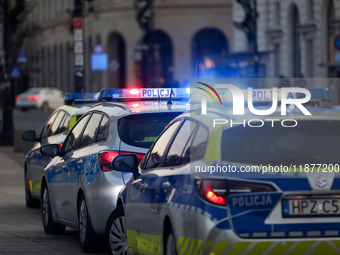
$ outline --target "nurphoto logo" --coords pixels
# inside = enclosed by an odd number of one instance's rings
[[[283,116],[287,115],[287,107],[292,108],[296,107],[305,115],[312,115],[305,107],[303,104],[308,102],[311,98],[311,94],[310,91],[304,88],[296,87],[285,87],[278,89],[276,86],[271,89],[253,89],[252,87],[248,87],[246,91],[244,91],[234,85],[228,84],[215,84],[215,88],[205,83],[197,82],[198,83],[208,88],[209,89],[198,87],[197,88],[207,93],[213,100],[216,107],[218,105],[211,91],[215,94],[219,101],[221,106],[223,106],[221,96],[217,93],[216,89],[227,89],[231,92],[233,115],[245,115],[245,102],[247,102],[248,109],[252,114],[260,116],[267,116],[273,114],[277,109],[279,99],[280,101],[281,115]],[[279,119],[266,119],[264,120],[258,119],[247,120],[248,126],[253,127],[261,127],[264,125],[264,121],[270,121],[274,127],[274,121],[280,121]],[[271,101],[271,107],[268,109],[256,109],[254,106],[254,99],[252,98],[263,99],[270,103]],[[297,121],[293,119],[286,119],[281,121],[281,125],[285,127],[294,127],[297,125]],[[202,115],[207,115],[207,98],[203,95],[201,98],[201,111]],[[222,119],[214,119],[214,126],[222,124],[226,124],[230,122],[231,126],[233,125],[232,120]],[[244,121],[237,124],[243,124],[244,128],[246,125],[246,120],[242,120]],[[246,93],[247,100],[245,100],[245,95]],[[296,96],[299,92],[299,98]],[[287,124],[289,121],[290,125]]]

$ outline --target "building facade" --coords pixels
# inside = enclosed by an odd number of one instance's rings
[[[102,88],[129,87],[138,86],[156,87],[161,86],[185,86],[195,74],[200,63],[199,71],[203,74],[205,69],[211,69],[215,67],[204,55],[215,54],[225,54],[233,51],[232,0],[155,0],[153,9],[148,12],[153,14],[153,30],[148,32],[142,29],[137,21],[137,16],[143,6],[137,6],[143,1],[125,0],[96,0],[92,3],[84,2],[84,79],[83,92],[98,91]],[[66,91],[74,91],[74,59],[72,25],[73,0],[36,0],[28,21],[38,25],[39,30],[26,39],[24,48],[27,52],[28,60],[24,67],[29,76],[29,87],[56,87]],[[101,44],[108,55],[109,67],[107,71],[91,71],[91,55],[96,44]],[[201,65],[200,60],[206,61]]]
[[[265,61],[266,71],[266,77],[318,78],[336,78],[340,77],[340,53],[335,46],[335,39],[340,33],[340,1],[336,0],[257,0],[257,9],[259,14],[258,23],[258,46],[260,52],[266,52],[267,56]],[[248,47],[248,43],[243,32],[234,28],[234,47],[235,52],[247,51]],[[233,4],[233,20],[240,21],[244,15],[241,5],[234,1]],[[335,98],[340,98],[340,91],[336,79],[329,79],[329,85]]]

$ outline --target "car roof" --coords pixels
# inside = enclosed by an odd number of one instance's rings
[[[65,111],[72,116],[79,115],[83,115],[85,113],[90,110],[93,105],[94,104],[79,104],[77,105],[63,105],[57,108],[57,110],[63,110]]]
[[[273,114],[265,116],[261,116],[255,115],[251,113],[245,109],[245,115],[233,115],[233,109],[229,107],[211,108],[207,108],[207,115],[201,115],[201,108],[197,106],[193,106],[189,111],[184,113],[176,118],[185,117],[189,117],[196,120],[200,122],[210,129],[214,128],[213,127],[213,119],[222,119],[233,120],[233,122],[240,122],[244,120],[256,119],[260,120],[273,119],[280,119],[311,120],[340,120],[340,110],[332,108],[325,108],[305,107],[312,115],[305,115],[296,107],[292,110],[287,110],[287,115],[281,115],[281,111],[279,107]],[[261,106],[255,108],[259,110],[264,109],[268,109],[268,107]],[[230,128],[230,125],[225,125],[224,129]]]
[[[91,110],[99,110],[106,113],[110,116],[117,115],[117,107],[122,108],[118,115],[120,116],[141,113],[177,112],[184,112],[190,109],[190,105],[188,101],[172,101],[171,107],[169,108],[166,101],[148,100],[142,101],[136,101],[114,102],[102,102],[95,105],[93,107]]]

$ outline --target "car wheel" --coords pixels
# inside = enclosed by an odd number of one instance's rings
[[[59,234],[63,234],[65,231],[65,226],[54,222],[51,209],[49,195],[48,189],[46,184],[44,184],[42,189],[41,198],[41,205],[42,217],[43,227],[46,234],[55,235]]]
[[[170,226],[170,229],[169,229],[166,241],[165,250],[164,254],[167,255],[177,255],[176,243],[172,228]]]
[[[40,206],[40,202],[39,200],[32,197],[31,194],[29,182],[27,175],[27,171],[25,168],[25,194],[26,206],[29,208],[39,208]]]
[[[49,110],[49,106],[47,102],[44,102],[41,107],[41,111],[46,112],[50,111]]]
[[[84,196],[82,193],[78,206],[78,227],[80,243],[81,248],[84,252],[88,253],[98,251],[99,249],[98,243],[95,241],[96,237],[96,235],[92,227],[92,225],[91,220],[89,215],[86,201]]]
[[[108,221],[106,228],[106,242],[108,250],[108,253],[112,255],[127,255],[129,254],[129,250],[127,241],[126,226],[124,211],[123,207],[117,207],[113,212]]]

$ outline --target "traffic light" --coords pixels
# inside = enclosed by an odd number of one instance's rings
[[[234,22],[235,27],[239,28],[240,29],[245,32],[248,40],[250,44],[254,44],[256,40],[256,21],[259,15],[256,9],[256,0],[237,0],[237,1],[243,8],[245,13],[245,17],[243,21],[241,22]]]

